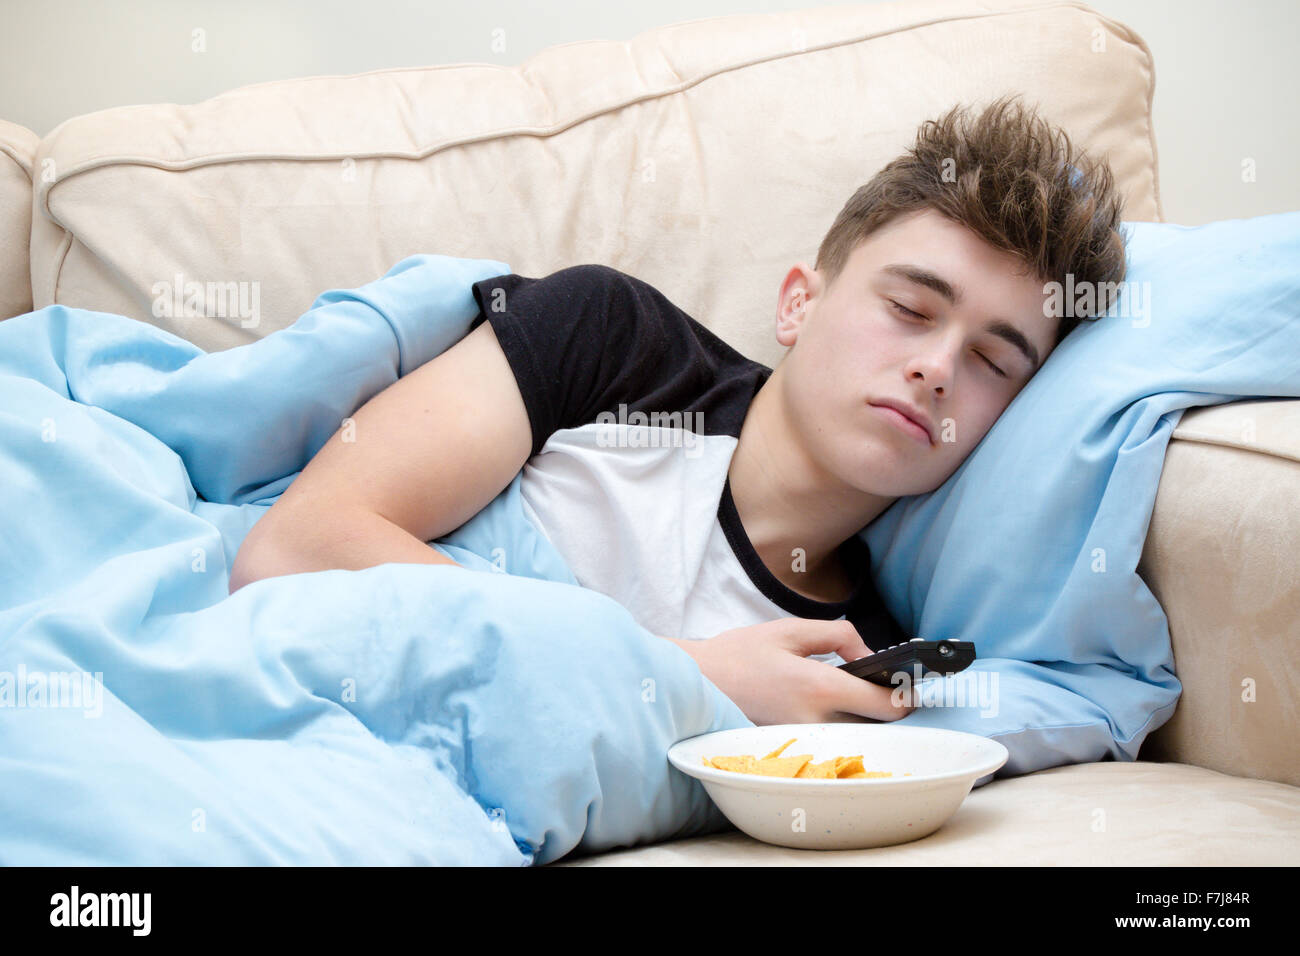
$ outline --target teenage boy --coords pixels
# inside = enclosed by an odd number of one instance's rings
[[[749,361],[643,281],[603,265],[578,265],[539,279],[507,274],[472,285],[481,314],[464,339],[368,401],[354,414],[354,441],[332,437],[245,539],[232,568],[230,590],[275,575],[388,563],[455,564],[427,543],[453,531],[489,503],[520,471],[524,510],[566,560],[580,584],[616,598],[646,629],[677,644],[757,724],[900,718],[912,709],[886,689],[829,666],[908,639],[873,587],[867,546],[858,533],[900,497],[931,492],[952,475],[1081,317],[1050,315],[1048,282],[1109,289],[1126,274],[1120,200],[1109,167],[1072,147],[1069,137],[1008,96],[973,118],[963,106],[921,126],[914,144],[852,195],[821,242],[815,266],[793,265],[779,286],[774,334],[787,351],[774,369]]]

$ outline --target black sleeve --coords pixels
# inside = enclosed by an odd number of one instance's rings
[[[488,320],[516,378],[529,417],[533,438],[531,455],[536,455],[554,431],[594,422],[601,411],[616,409],[618,405],[663,389],[665,357],[687,351],[680,339],[689,334],[685,316],[650,285],[604,264],[583,264],[562,269],[542,279],[508,274],[473,283],[472,291],[481,312],[471,327]]]

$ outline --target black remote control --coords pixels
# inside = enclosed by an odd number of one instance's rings
[[[909,673],[914,683],[928,674],[945,675],[958,672],[969,666],[976,658],[974,642],[949,640],[928,641],[921,638],[915,638],[864,657],[838,665],[840,669],[861,678],[883,686],[892,686],[891,677],[897,672]]]

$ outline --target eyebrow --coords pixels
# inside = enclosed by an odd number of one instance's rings
[[[925,268],[910,264],[891,264],[884,267],[881,271],[924,287],[936,292],[954,306],[960,303],[962,296],[961,291],[941,276]],[[986,326],[985,331],[1002,339],[1018,349],[1030,364],[1032,370],[1037,370],[1039,363],[1039,356],[1036,348],[1020,330],[1005,320],[997,319]]]

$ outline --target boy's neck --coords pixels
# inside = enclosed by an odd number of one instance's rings
[[[783,381],[779,365],[756,395],[749,408],[728,471],[731,493],[747,537],[765,566],[786,586],[819,600],[843,599],[844,576],[836,554],[839,546],[885,510],[895,499],[873,495],[844,484],[812,460],[784,411],[780,393]],[[803,549],[801,562],[796,549]]]

